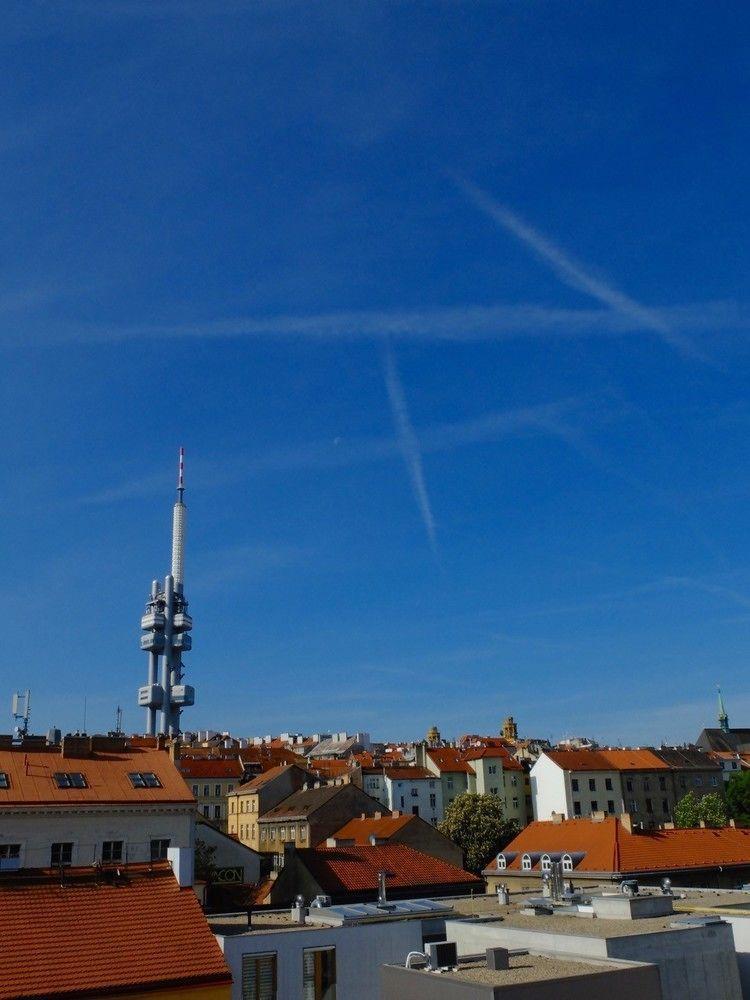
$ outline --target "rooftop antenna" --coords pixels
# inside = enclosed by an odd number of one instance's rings
[[[12,713],[16,724],[14,728],[14,732],[16,740],[21,740],[27,735],[30,716],[30,689],[23,692],[14,692],[12,699]]]
[[[82,735],[86,735],[87,707],[87,696],[84,695],[83,718],[83,724]]]
[[[122,726],[123,712],[122,708],[118,705],[116,709],[116,724],[115,731],[116,735],[122,735]]]

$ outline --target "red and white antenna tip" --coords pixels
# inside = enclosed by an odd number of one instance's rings
[[[178,477],[178,489],[184,489],[184,457],[185,451],[184,447],[180,447],[179,452]]]

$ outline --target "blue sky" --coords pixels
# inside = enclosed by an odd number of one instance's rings
[[[1,702],[17,687],[31,687],[33,727],[80,727],[86,694],[89,729],[111,727],[118,702],[129,730],[142,728],[134,691],[146,679],[137,626],[150,580],[167,569],[177,447],[186,446],[190,523],[185,583],[196,625],[186,672],[199,697],[185,724],[250,734],[288,729],[369,729],[375,737],[418,738],[434,721],[446,735],[493,730],[512,712],[529,735],[585,734],[632,743],[690,739],[715,717],[715,684],[722,684],[734,724],[750,714],[749,343],[747,5],[698,3],[390,2],[261,3],[159,0],[7,2],[0,36],[4,80],[0,94],[0,404]]]

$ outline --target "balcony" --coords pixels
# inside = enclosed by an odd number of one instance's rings
[[[165,644],[165,637],[163,633],[159,633],[147,632],[140,637],[140,645],[142,650],[152,652],[163,652]]]

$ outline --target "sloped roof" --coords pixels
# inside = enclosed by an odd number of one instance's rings
[[[259,817],[260,821],[295,818],[307,818],[345,788],[350,787],[346,785],[328,785],[317,788],[302,789],[293,793],[276,806],[268,810]]]
[[[316,759],[310,761],[308,767],[313,771],[319,772],[322,777],[327,778],[335,778],[343,776],[349,773],[351,769],[348,759],[327,758],[325,759]]]
[[[257,791],[284,773],[297,765],[291,764],[279,764],[257,775],[249,781],[244,783],[238,788],[234,790],[233,794],[237,795],[249,792]]]
[[[386,888],[412,888],[420,890],[435,886],[462,884],[469,888],[482,886],[484,882],[476,876],[450,863],[427,855],[400,843],[374,846],[325,847],[297,850],[298,856],[315,880],[324,890],[333,894],[345,892],[378,891],[378,872],[387,871]]]
[[[488,758],[502,761],[502,766],[504,770],[522,770],[522,765],[510,755],[505,747],[497,746],[487,746],[471,748],[463,752],[463,756],[464,760],[469,761]]]
[[[297,754],[290,749],[275,747],[270,747],[266,745],[252,746],[238,749],[237,753],[243,762],[253,764],[259,764],[265,769],[282,764],[293,763],[303,767],[306,763],[305,758]]]
[[[244,769],[239,759],[214,759],[208,758],[200,759],[182,758],[175,762],[177,767],[185,778],[208,779],[215,778],[219,779],[234,778],[238,779],[244,774]]]
[[[606,750],[545,750],[544,754],[565,771],[615,771],[638,770],[668,770],[670,766],[650,749],[610,749]]]
[[[416,766],[388,766],[384,768],[384,773],[387,778],[398,781],[407,781],[429,779],[436,780],[437,776],[433,773],[422,767]]]
[[[63,757],[59,750],[46,751],[0,750],[0,771],[9,774],[9,789],[0,789],[0,813],[3,806],[26,804],[47,805],[67,805],[74,808],[81,803],[193,803],[195,799],[166,751],[144,748],[131,748],[110,752],[97,751],[85,757]],[[52,776],[57,772],[81,772],[85,777],[87,788],[59,788]],[[153,772],[162,784],[157,788],[135,788],[127,775],[132,772]]]
[[[732,828],[713,829],[705,828],[643,831],[631,832],[614,816],[598,822],[583,819],[532,822],[509,844],[503,854],[516,856],[507,865],[507,871],[521,870],[522,855],[558,852],[583,853],[584,857],[575,868],[576,872],[636,874],[646,872],[667,872],[688,869],[700,869],[744,865],[750,866],[750,829]],[[484,874],[498,873],[496,858]]]
[[[395,815],[389,814],[378,818],[374,817],[355,818],[349,821],[331,836],[339,840],[353,840],[355,845],[369,846],[369,838],[373,835],[379,839],[387,839],[393,835],[411,822],[417,821],[417,816],[401,814]]]
[[[662,747],[654,750],[656,755],[672,768],[682,770],[713,770],[718,771],[721,765],[714,761],[708,753],[700,749],[688,747]]]
[[[220,949],[209,928],[192,887],[180,889],[166,861],[148,873],[146,866],[128,869],[128,876],[114,884],[96,881],[91,870],[69,870],[61,886],[59,875],[32,882],[14,880],[0,886],[0,999],[5,1000],[63,1000],[70,997],[98,997],[112,993],[231,983],[231,976]]]
[[[462,773],[473,774],[474,772],[470,765],[458,749],[449,747],[428,750],[427,754],[441,772],[458,772]]]

